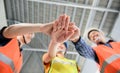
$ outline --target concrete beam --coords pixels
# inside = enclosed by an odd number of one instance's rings
[[[107,10],[104,14],[104,15],[100,24],[100,25],[99,29],[103,29],[101,28],[103,27],[108,14]],[[107,3],[107,8],[110,8],[112,4],[113,0],[109,0],[108,5]]]
[[[104,12],[105,11],[117,13],[120,12],[118,10],[110,9],[101,7],[97,7],[93,6],[80,4],[72,3],[58,2],[49,1],[39,0],[30,0],[28,1],[33,1],[42,3],[49,4],[59,5],[72,7],[81,8],[90,9]]]

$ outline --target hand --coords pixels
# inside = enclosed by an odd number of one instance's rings
[[[70,17],[64,14],[65,15],[62,15],[56,20],[50,23],[44,24],[43,26],[43,30],[42,28],[43,33],[45,33],[47,35],[51,36],[51,33],[54,28],[54,32],[55,30],[56,32],[57,28],[58,27],[67,31],[68,29],[69,24],[70,20]],[[56,21],[60,21],[59,22],[58,26],[56,27],[57,26],[52,26],[54,25]]]
[[[75,24],[75,23],[70,22],[68,30],[69,29],[70,30],[74,30],[74,34],[71,36],[69,40],[74,41],[72,42],[77,42],[78,38],[79,40],[80,34],[80,30]]]
[[[74,34],[73,30],[67,30],[67,34],[65,30],[61,28],[56,28],[58,29],[53,30],[51,36],[52,40],[58,43],[62,43],[67,40]],[[59,23],[59,21],[56,21],[54,25],[52,26],[57,27],[58,27]]]
[[[57,27],[55,26],[53,26],[53,30],[56,31],[58,29],[62,29],[66,31],[67,33],[68,29],[70,20],[70,17],[64,14],[65,15],[61,15],[58,20],[59,24],[58,22]]]

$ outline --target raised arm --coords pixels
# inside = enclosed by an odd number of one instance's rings
[[[57,54],[57,49],[58,49],[58,47],[61,43],[63,43],[64,41],[68,40],[72,35],[73,34],[73,31],[72,30],[71,31],[69,31],[68,30],[66,31],[62,27],[58,27],[60,24],[59,23],[63,24],[63,23],[67,21],[64,19],[62,22],[60,20],[55,22],[55,25],[53,27],[54,30],[52,31],[52,33],[51,33],[51,40],[48,48],[48,52],[43,55],[43,62],[46,63],[50,62],[52,58],[56,57],[56,54]],[[65,21],[63,22],[63,21]],[[66,17],[65,17],[66,18]],[[66,32],[67,32],[67,33]]]
[[[73,43],[75,46],[76,51],[82,56],[86,58],[92,59],[96,61],[97,63],[98,61],[97,56],[93,49],[92,48],[92,47],[87,44],[81,37],[80,33],[80,29],[76,26],[74,25],[76,24],[72,23],[71,22],[70,27],[74,27],[75,31],[73,35],[70,39]]]
[[[27,23],[23,23],[11,25],[4,30],[3,33],[4,37],[9,38],[13,38],[17,36],[29,33],[42,32],[48,35],[50,35],[52,28],[53,25],[55,21],[54,22],[43,24],[37,24]]]

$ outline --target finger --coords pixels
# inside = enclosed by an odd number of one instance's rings
[[[66,15],[64,14],[65,15],[61,15],[60,19],[59,17],[59,22],[58,29],[63,29],[63,28],[65,25],[65,21]]]
[[[59,22],[58,26],[61,26],[62,22],[63,15],[62,14],[59,18]]]
[[[72,30],[70,29],[74,30],[72,29],[76,30],[77,29],[75,23],[73,22],[71,22],[70,21],[68,30]]]
[[[63,15],[62,14],[59,18],[58,23],[57,30],[61,29],[61,27]]]
[[[65,24],[67,16],[68,15],[64,14],[62,20],[62,26],[61,24],[63,30],[65,28]]]
[[[76,28],[76,26],[74,22],[70,22],[69,24],[69,28],[70,27]]]
[[[58,21],[57,19],[53,25],[53,32],[57,31]]]
[[[65,31],[67,31],[69,26],[70,21],[70,17],[68,15],[65,22]]]
[[[61,34],[59,37],[58,41],[63,42],[69,39],[70,39],[70,37],[75,33],[72,31],[68,31],[67,35],[66,32],[62,33]]]
[[[69,26],[68,31],[75,31],[77,29],[74,27],[70,27]]]
[[[74,26],[76,24],[74,22],[70,22],[69,25],[70,26]]]

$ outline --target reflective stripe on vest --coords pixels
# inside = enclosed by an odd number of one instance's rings
[[[0,54],[0,61],[4,62],[4,63],[9,65],[14,72],[14,70],[15,69],[13,61],[6,56],[1,53]]]
[[[102,65],[101,72],[102,73],[104,73],[105,69],[106,66],[119,58],[120,58],[120,54],[115,54],[111,56],[104,61]],[[119,73],[120,73],[120,71],[116,72]]]

